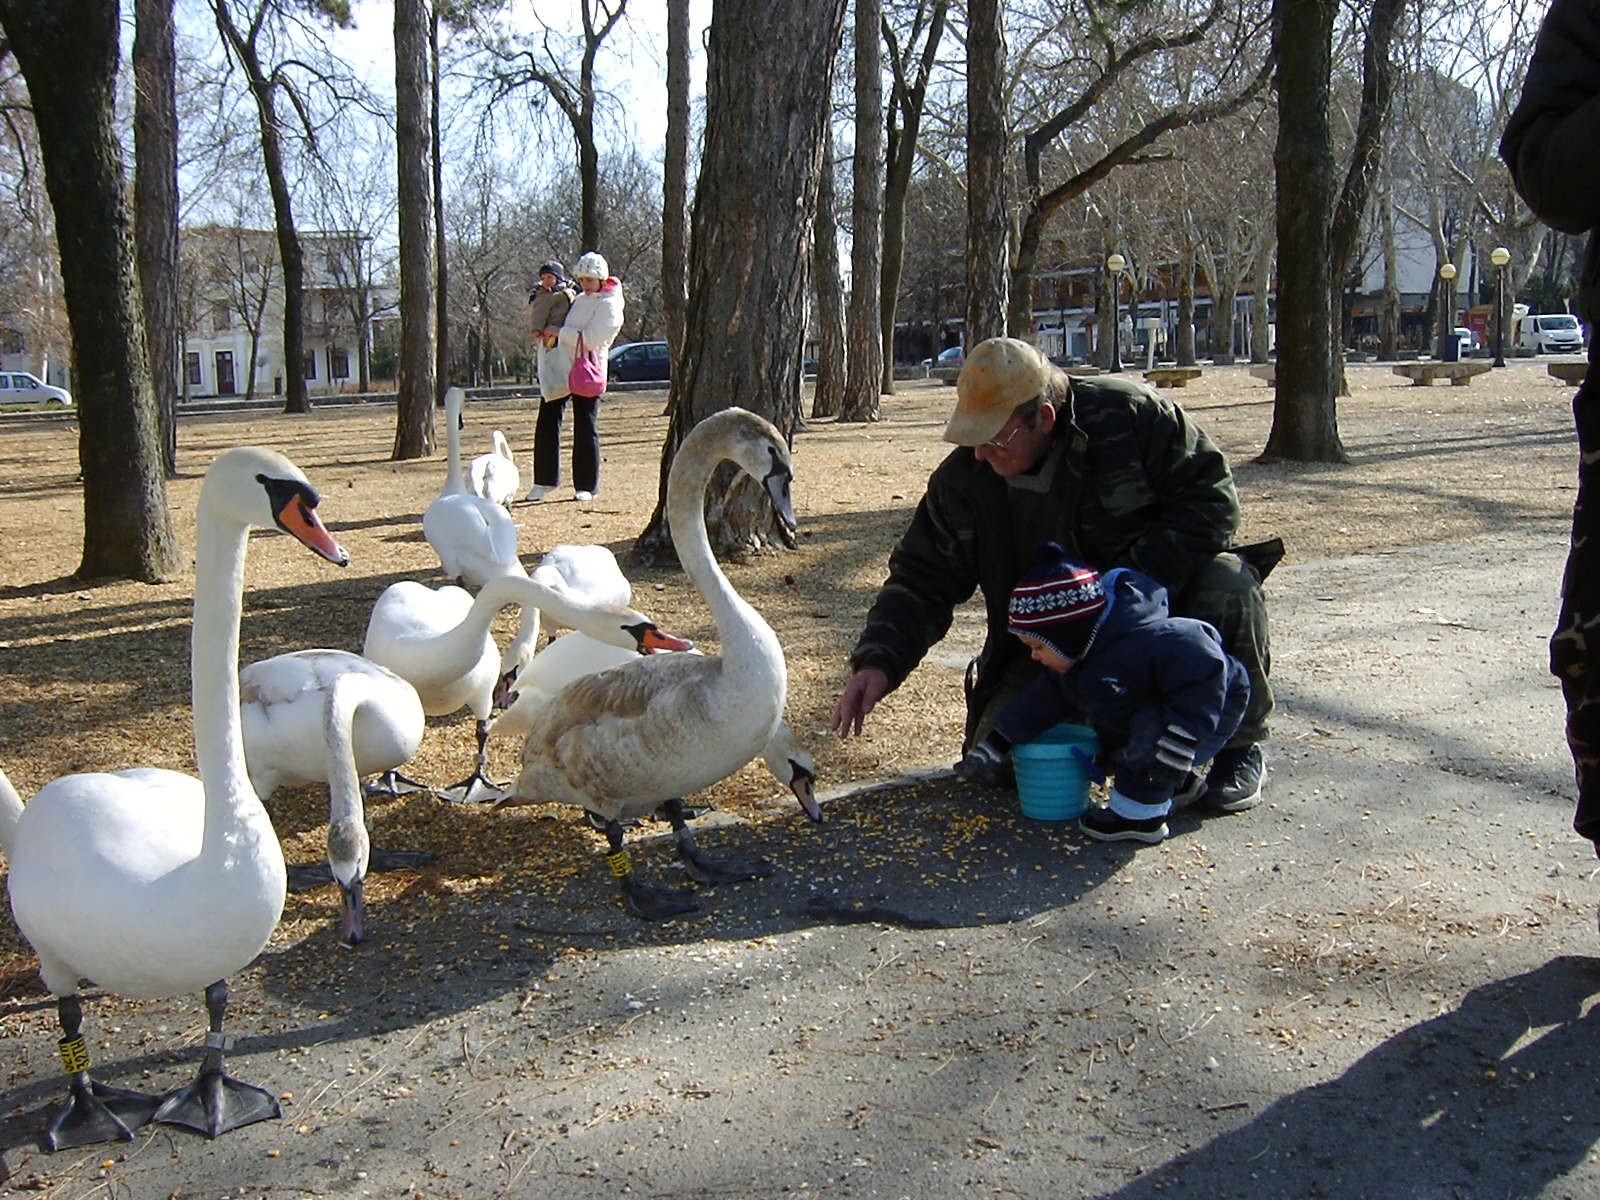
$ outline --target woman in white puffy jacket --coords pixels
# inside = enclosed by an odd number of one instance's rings
[[[599,490],[600,451],[597,418],[600,397],[572,395],[541,402],[536,422],[534,445],[534,485],[526,499],[539,500],[560,484],[560,450],[564,412],[570,400],[574,418],[572,472],[577,501],[591,500]],[[620,281],[610,274],[605,258],[591,250],[579,257],[573,272],[582,289],[571,305],[559,335],[560,349],[575,357],[579,351],[595,354],[603,380],[608,350],[623,325],[624,302]]]

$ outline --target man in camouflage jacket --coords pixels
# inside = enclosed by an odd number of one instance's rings
[[[1577,497],[1573,513],[1570,548],[1563,581],[1561,611],[1550,645],[1551,672],[1561,680],[1567,711],[1566,734],[1575,769],[1578,796],[1574,819],[1575,830],[1600,848],[1600,636],[1600,452],[1600,340],[1595,334],[1600,315],[1600,98],[1600,3],[1595,0],[1554,0],[1544,19],[1518,102],[1504,130],[1499,151],[1528,207],[1545,223],[1568,234],[1589,233],[1575,306],[1589,337],[1589,370],[1573,401],[1579,456]]]
[[[954,608],[982,589],[989,631],[982,652],[968,669],[966,750],[987,732],[998,709],[1039,671],[1019,641],[1007,634],[1009,595],[1043,541],[1054,541],[1103,572],[1119,566],[1136,568],[1168,588],[1174,614],[1204,619],[1220,630],[1226,650],[1247,667],[1253,695],[1239,732],[1214,761],[1203,803],[1220,811],[1239,812],[1258,801],[1264,766],[1260,749],[1272,707],[1268,622],[1258,569],[1229,551],[1241,514],[1230,470],[1220,451],[1179,407],[1150,387],[1115,377],[1070,379],[1027,342],[996,337],[973,349],[958,381],[958,405],[943,436],[958,445],[933,473],[909,527],[890,555],[888,575],[852,657],[853,675],[837,705],[832,727],[844,734],[856,733],[881,697],[897,687],[950,626]]]

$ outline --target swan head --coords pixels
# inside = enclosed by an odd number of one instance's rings
[[[688,461],[701,454],[731,459],[764,487],[786,532],[792,534],[797,524],[791,497],[792,459],[784,436],[770,421],[745,409],[730,407],[707,416],[687,435],[678,453]]]
[[[790,737],[781,736],[784,732],[782,727],[763,753],[769,768],[777,778],[787,783],[807,816],[814,822],[821,822],[824,818],[815,794],[814,786],[816,777],[813,758],[809,752]]]
[[[300,470],[283,455],[263,447],[247,446],[226,451],[211,463],[202,486],[202,499],[209,509],[244,526],[276,528],[292,536],[329,561],[341,566],[348,565],[349,555],[330,535],[315,512],[321,498]]]
[[[685,652],[693,649],[693,644],[691,640],[672,635],[662,630],[652,621],[646,619],[630,625],[623,625],[622,629],[633,637],[639,653],[644,654],[663,652]]]
[[[328,861],[331,873],[340,890],[341,945],[352,949],[364,939],[364,882],[370,855],[370,839],[361,816],[353,815],[330,823],[328,838]]]
[[[464,414],[465,392],[459,387],[452,386],[446,389],[443,400],[448,419],[454,423],[457,430],[464,430]]]

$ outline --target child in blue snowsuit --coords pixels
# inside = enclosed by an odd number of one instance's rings
[[[1132,840],[1156,845],[1164,839],[1174,798],[1194,798],[1202,788],[1199,771],[1230,740],[1242,718],[1251,692],[1245,667],[1222,650],[1219,633],[1206,622],[1169,615],[1166,589],[1132,568],[1116,568],[1101,576],[1093,567],[1069,558],[1058,544],[1045,543],[1011,595],[1009,631],[1023,640],[1045,671],[1002,710],[990,735],[975,745],[955,770],[963,776],[997,778],[1012,744],[1029,742],[1062,720],[1082,719],[1100,734],[1112,781],[1109,807],[1090,809],[1079,821],[1084,833],[1099,840]]]

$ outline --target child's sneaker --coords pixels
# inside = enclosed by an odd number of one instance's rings
[[[539,501],[553,490],[553,486],[541,485],[535,484],[528,492],[525,497],[525,501],[531,503]]]
[[[1098,840],[1109,841],[1136,841],[1148,844],[1158,844],[1166,838],[1168,829],[1165,816],[1142,819],[1124,817],[1108,808],[1090,808],[1080,819],[1080,827],[1085,834]]]

